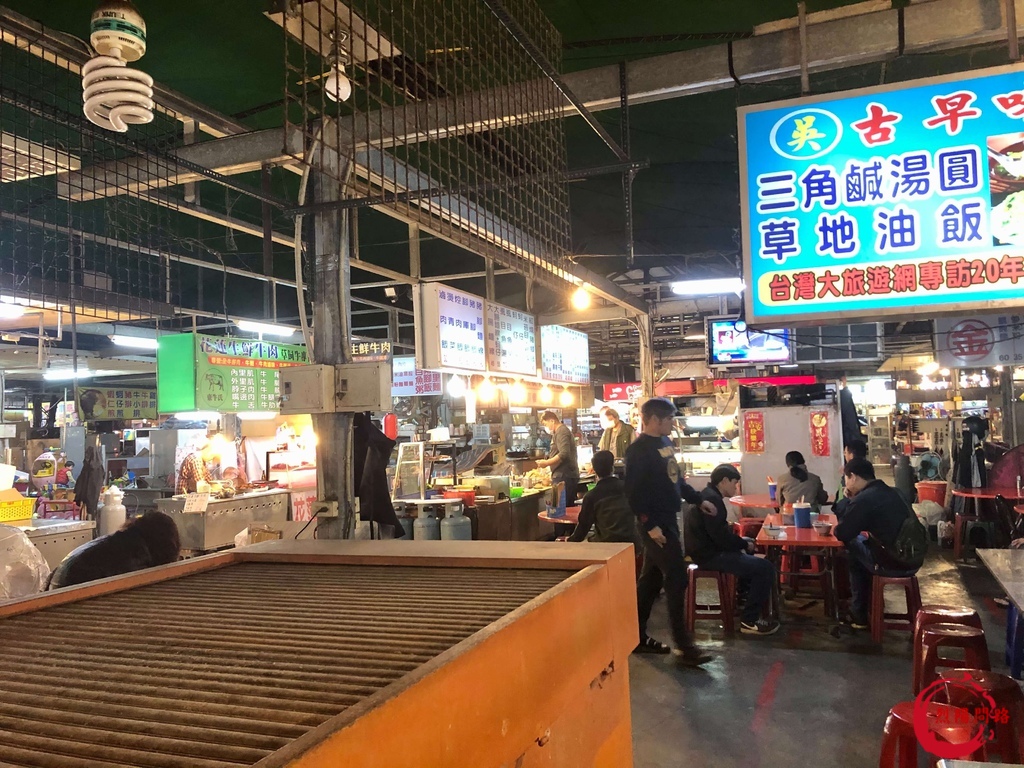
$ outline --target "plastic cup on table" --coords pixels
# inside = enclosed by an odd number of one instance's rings
[[[777,483],[773,482],[768,483],[768,489],[769,497],[772,502],[777,502]]]

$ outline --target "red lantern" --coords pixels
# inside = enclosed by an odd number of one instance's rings
[[[396,414],[392,413],[386,413],[383,419],[383,430],[387,437],[393,440],[397,439],[398,433],[398,420]]]

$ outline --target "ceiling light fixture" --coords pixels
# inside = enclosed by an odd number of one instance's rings
[[[349,99],[352,93],[352,83],[345,71],[345,62],[348,56],[346,51],[339,46],[347,37],[347,33],[340,31],[331,32],[332,45],[328,58],[329,70],[324,80],[323,85],[325,95],[331,100],[337,102],[343,102]]]
[[[592,301],[591,295],[584,285],[574,291],[571,297],[571,305],[575,310],[582,311],[590,308]]]
[[[90,44],[98,53],[82,66],[83,111],[88,120],[104,129],[125,133],[129,124],[146,124],[154,120],[153,79],[149,75],[127,67],[127,62],[136,62],[146,53],[146,25],[140,14],[128,0],[108,0],[99,5],[92,15],[90,26]]]
[[[733,293],[740,296],[744,289],[744,283],[741,277],[732,277],[730,278],[717,278],[690,280],[675,282],[670,285],[674,294],[685,296],[713,296]]]
[[[76,371],[70,369],[54,369],[48,370],[43,373],[44,380],[51,381],[66,381],[91,377],[93,373],[87,370],[80,370]]]
[[[460,375],[452,375],[448,382],[446,387],[448,395],[454,399],[456,399],[464,397],[466,393],[466,381]]]
[[[572,393],[567,389],[563,389],[559,396],[559,403],[563,408],[567,408],[573,405],[574,401]]]
[[[7,303],[0,303],[0,319],[16,319],[20,318],[24,315],[26,310],[25,307],[20,305]]]
[[[925,363],[916,369],[916,372],[922,376],[929,376],[939,371],[940,367],[938,363],[933,360]]]
[[[275,419],[279,414],[273,411],[249,411],[247,412],[240,412],[236,413],[237,418],[242,421],[265,421]]]
[[[554,398],[554,394],[550,387],[546,384],[544,384],[539,391],[538,395],[541,402],[545,404],[550,404]]]
[[[181,412],[175,414],[175,418],[180,421],[216,421],[220,419],[220,414],[212,411],[194,411],[192,412]]]
[[[479,401],[485,403],[493,401],[497,395],[497,388],[489,378],[485,377],[478,386],[476,392]]]
[[[158,339],[153,338],[129,336],[114,334],[109,337],[112,343],[118,346],[148,350],[156,350],[158,347]]]
[[[239,320],[234,323],[240,330],[253,333],[279,336],[284,337],[292,336],[296,332],[295,328],[287,326],[250,320]]]

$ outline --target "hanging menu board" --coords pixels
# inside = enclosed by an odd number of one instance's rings
[[[128,389],[112,387],[90,387],[80,389],[78,396],[78,409],[83,421],[153,419],[157,418],[157,406],[156,391],[151,389]]]
[[[587,334],[567,327],[555,325],[546,325],[541,327],[542,376],[545,380],[573,384],[588,384],[590,380],[589,343]]]
[[[486,303],[486,342],[488,370],[496,372],[534,376],[537,370],[536,349],[536,325],[534,315],[489,301]]]
[[[160,412],[203,411],[237,412],[278,410],[278,371],[282,368],[309,363],[305,347],[274,342],[190,334],[161,337],[157,357],[157,399]]]
[[[393,358],[393,368],[392,397],[404,397],[437,395],[442,394],[442,374],[438,371],[427,371],[416,368],[414,356],[398,356]]]
[[[448,368],[470,371],[486,371],[484,315],[484,302],[481,298],[452,289],[442,283],[422,284],[416,294],[416,317],[417,353],[423,357],[418,366],[425,370]]]

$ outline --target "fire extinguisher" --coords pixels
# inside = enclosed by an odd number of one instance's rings
[[[383,419],[383,431],[387,437],[393,440],[397,439],[398,433],[398,420],[396,414],[392,413],[386,413]]]

